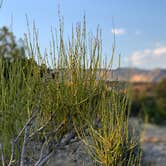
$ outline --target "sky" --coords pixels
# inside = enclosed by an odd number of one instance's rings
[[[40,44],[43,50],[49,46],[51,27],[58,27],[58,6],[60,6],[61,15],[64,17],[64,30],[66,36],[70,36],[72,25],[75,25],[77,22],[82,21],[84,14],[86,15],[87,29],[90,32],[94,32],[99,24],[102,29],[103,39],[103,57],[106,56],[108,60],[111,54],[114,34],[116,39],[116,49],[114,63],[114,67],[116,67],[118,62],[118,55],[121,54],[121,67],[135,67],[147,69],[166,68],[166,9],[165,11],[166,4],[166,0],[5,0],[0,11],[0,27],[6,25],[13,31],[17,39],[23,37],[24,33],[27,33],[27,28],[26,15],[28,15],[28,19],[31,27],[34,20],[36,25],[39,30],[39,38]]]

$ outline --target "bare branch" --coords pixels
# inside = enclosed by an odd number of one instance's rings
[[[39,160],[40,160],[44,157],[44,153],[46,150],[48,143],[46,140],[43,144],[41,151]]]
[[[65,125],[65,121],[62,121],[56,129],[52,131],[47,133],[47,135],[56,135],[61,128]]]
[[[76,132],[74,130],[70,132],[65,135],[64,140],[63,138],[60,146],[62,147],[69,144],[72,139],[75,138],[76,134]]]
[[[48,146],[49,142],[45,142],[42,147],[40,154],[40,158],[39,159],[35,164],[35,166],[41,166],[45,164],[51,156],[55,153],[54,150],[45,155],[44,156],[44,151],[46,148],[46,143],[47,143]],[[51,135],[56,135],[60,129],[64,126],[65,122],[66,121],[62,121],[58,127],[57,126],[56,130],[53,131],[46,134],[50,136]],[[59,146],[59,142],[57,145],[58,145],[57,148]]]
[[[1,156],[2,166],[5,166],[5,162],[3,150],[3,146],[0,142],[0,148]]]
[[[44,154],[45,150],[46,151],[48,144],[48,143],[49,142],[45,141],[42,146],[42,148],[40,154],[39,160],[35,163],[35,166],[38,165],[39,165],[39,164],[43,159],[43,158],[47,156],[49,154]]]
[[[10,160],[8,166],[11,166],[12,165],[14,161],[13,162],[14,158],[14,149],[15,143],[13,139],[11,142],[11,155]]]
[[[21,156],[20,165],[23,166],[24,164],[25,153],[26,149],[26,145],[27,143],[29,130],[33,120],[35,119],[39,110],[39,109],[36,108],[32,114],[31,117],[24,126],[17,136],[13,141],[12,139],[11,146],[11,155],[10,160],[8,166],[11,166],[13,164],[14,160],[14,151],[15,151],[14,147],[17,142],[19,138],[22,134],[24,131],[24,140],[22,148]]]
[[[24,139],[22,147],[21,156],[20,162],[20,166],[24,166],[25,155],[26,151],[26,145],[27,143],[29,130],[30,126],[28,125],[25,129],[24,135]]]
[[[54,150],[49,153],[43,158],[39,159],[35,165],[36,166],[43,166],[51,157],[57,153],[58,149],[60,149],[66,145],[69,144],[70,141],[76,136],[76,132],[74,130],[72,131],[71,132],[66,134],[64,137],[64,139],[62,139],[63,141],[59,143],[56,144],[54,148],[56,150]]]
[[[42,132],[49,123],[51,119],[51,118],[44,124],[46,125],[44,125],[39,128],[29,136],[29,139],[33,139],[31,138],[34,137],[37,133]]]
[[[52,155],[56,152],[53,151],[51,152],[44,158],[38,163],[35,164],[35,166],[42,166],[49,160],[51,156],[54,156]]]
[[[20,132],[17,136],[15,140],[15,144],[18,140],[18,139],[22,134],[27,127],[27,126],[31,125],[32,121],[34,120],[37,115],[37,114],[39,111],[38,107],[37,109],[33,110],[35,111],[33,112],[31,117],[24,126]]]

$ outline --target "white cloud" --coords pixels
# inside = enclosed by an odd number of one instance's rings
[[[162,46],[151,49],[146,49],[142,51],[138,51],[134,52],[130,57],[129,55],[128,62],[129,64],[135,67],[148,68],[166,68],[166,46],[164,46],[160,47]]]
[[[122,35],[126,33],[125,29],[121,28],[114,28],[113,30],[112,28],[112,33],[116,35]]]
[[[160,55],[158,56],[165,54],[166,54],[166,45],[165,47],[161,47],[157,48],[153,51],[155,55]]]

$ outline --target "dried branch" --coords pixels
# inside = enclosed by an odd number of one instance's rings
[[[0,142],[0,148],[1,156],[2,166],[5,166],[5,162],[3,150],[3,146]]]
[[[30,126],[32,122],[36,117],[38,112],[39,112],[39,110],[37,107],[32,114],[31,118],[29,119],[20,132],[17,136],[15,140],[15,144],[17,142],[19,138],[27,127],[28,126]]]
[[[40,109],[36,108],[29,119],[24,126],[17,136],[13,141],[12,139],[11,146],[11,155],[10,160],[8,166],[11,166],[13,164],[14,160],[14,154],[15,148],[14,150],[15,145],[17,142],[19,138],[22,134],[24,131],[24,139],[22,148],[21,155],[20,165],[23,166],[24,164],[24,160],[25,156],[26,146],[28,139],[28,135],[31,124],[32,126],[32,121],[36,118],[37,114],[39,111],[39,110]]]
[[[48,142],[45,142],[45,143],[43,143],[40,154],[40,156],[39,160],[35,163],[35,166],[41,166],[45,164],[48,160],[54,153],[54,150],[45,155],[44,156],[44,151],[46,148],[46,144],[47,143],[48,146],[49,143]],[[51,132],[47,133],[48,136],[56,135],[63,126],[64,126],[65,122],[66,121],[62,121],[58,127],[56,128],[57,129]]]
[[[46,151],[48,143],[49,142],[45,141],[42,146],[42,147],[39,160],[43,158],[44,156],[44,152]]]
[[[11,155],[10,160],[8,166],[11,166],[12,165],[14,161],[13,162],[14,158],[14,149],[15,143],[13,139],[11,142]]]
[[[35,166],[40,164],[40,163],[43,159],[43,158],[47,156],[49,154],[44,154],[45,150],[46,151],[48,144],[48,143],[49,142],[45,141],[42,146],[39,159],[35,164]]]
[[[25,155],[26,151],[26,146],[28,138],[28,135],[30,127],[29,125],[25,128],[24,135],[24,139],[22,147],[21,156],[20,162],[20,166],[24,166]]]
[[[52,135],[56,135],[60,129],[64,126],[66,122],[64,121],[62,121],[56,129],[52,131],[47,133],[48,136]]]
[[[72,130],[74,131],[72,131],[68,133],[64,136],[64,140],[63,138],[61,144],[60,142],[60,147],[62,147],[69,144],[72,139],[76,137],[76,131]]]
[[[31,138],[34,137],[37,133],[41,132],[46,128],[49,123],[51,119],[51,117],[45,124],[32,133],[29,137],[29,139],[33,139]]]
[[[40,156],[40,159],[36,162],[35,166],[43,166],[51,157],[57,153],[57,151],[66,145],[69,144],[72,139],[75,138],[76,134],[76,133],[74,130],[70,132],[65,135],[61,142],[57,143],[54,148],[56,150],[53,150],[44,157],[41,158]]]
[[[34,165],[36,166],[42,166],[52,157],[55,152],[53,151],[52,151],[41,160]]]

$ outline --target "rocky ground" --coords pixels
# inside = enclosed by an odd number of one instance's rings
[[[152,124],[145,124],[141,122],[143,121],[136,119],[130,119],[130,122],[134,127],[137,131],[141,131],[141,144],[143,151],[143,166],[165,166],[166,164],[166,126],[159,126]],[[92,159],[90,155],[88,154],[84,144],[80,141],[77,141],[73,140],[73,143],[69,144],[58,150],[58,152],[51,157],[48,161],[46,165],[49,166],[79,166],[77,165],[83,166],[81,165],[88,166],[93,166],[94,164]],[[28,163],[32,166],[33,164]],[[40,156],[36,156],[37,158]]]
[[[150,124],[144,124],[144,132],[142,138],[143,157],[143,161],[146,162],[146,165],[157,166],[165,166],[166,164],[166,126],[158,126]]]
[[[135,126],[136,130],[140,130],[142,133],[141,143],[143,151],[143,165],[148,166],[165,166],[166,164],[166,126],[159,126],[152,124],[145,124],[140,121],[141,120],[135,119],[130,120],[135,124]],[[94,164],[91,161],[89,156],[83,152],[83,145],[80,143],[74,143],[73,145],[69,145],[72,147],[66,147],[66,150],[60,153],[56,157],[56,165],[55,162],[55,158],[53,158],[46,164],[49,166],[61,166],[62,158],[66,160],[63,161],[63,165],[69,165],[73,166],[80,165],[90,166]]]
[[[141,144],[143,151],[142,157],[143,163],[142,165],[145,166],[166,166],[166,125],[160,126],[158,126],[154,124],[144,123],[140,120],[133,118],[131,120],[130,118],[130,123],[132,123],[135,129],[141,132]]]
[[[62,149],[56,154],[47,162],[46,166],[92,166],[94,165],[93,161],[91,157],[87,152],[84,147],[86,146],[81,142],[75,142],[75,143],[68,145]]]

